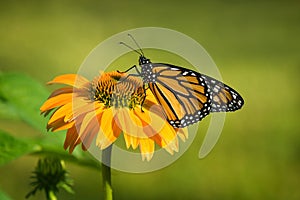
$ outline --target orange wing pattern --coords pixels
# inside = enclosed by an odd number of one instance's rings
[[[156,76],[155,82],[149,82],[148,85],[150,89],[158,101],[161,105],[170,124],[175,127],[184,127],[199,121],[209,114],[211,107],[210,108],[211,100],[207,86],[204,79],[200,77],[193,71],[184,69],[184,71],[180,68],[163,64],[153,64],[153,72]]]
[[[147,82],[150,89],[162,107],[170,124],[175,127],[184,127],[197,122],[201,120],[211,112],[222,112],[233,111],[241,108],[244,102],[242,98],[235,90],[215,79],[210,77],[188,69],[168,64],[151,63],[151,77],[156,77]]]

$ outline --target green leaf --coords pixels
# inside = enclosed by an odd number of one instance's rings
[[[17,113],[13,113],[16,111],[22,120],[23,120],[34,127],[43,132],[46,132],[45,128],[46,124],[46,119],[41,117],[39,109],[41,105],[48,97],[49,93],[41,84],[30,77],[26,75],[22,74],[14,73],[0,73],[0,98],[8,107],[4,110],[9,113],[8,116],[11,115],[13,116]]]
[[[77,164],[94,168],[99,170],[100,166],[99,162],[93,159],[87,152],[83,152],[77,148],[75,151],[76,153],[70,154],[64,150],[62,145],[57,142],[49,135],[51,139],[47,140],[47,136],[42,139],[41,138],[33,140],[31,139],[26,140],[17,138],[5,132],[0,130],[0,166],[1,166],[23,155],[29,154],[41,156],[52,155],[56,155],[63,159]],[[54,142],[51,146],[51,141]]]
[[[20,119],[18,112],[13,106],[8,103],[5,102],[0,99],[0,118],[3,119],[16,120]]]
[[[0,190],[0,200],[11,200],[11,198],[6,195],[8,194],[6,194]]]
[[[0,130],[0,166],[5,164],[21,156],[34,151],[35,145],[30,144],[30,143],[20,139],[14,137]]]

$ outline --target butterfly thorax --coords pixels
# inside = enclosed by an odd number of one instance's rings
[[[140,56],[139,60],[139,64],[141,68],[141,76],[143,80],[144,83],[150,83],[148,82],[155,83],[156,81],[156,75],[157,74],[153,73],[153,64],[150,60],[143,56]]]

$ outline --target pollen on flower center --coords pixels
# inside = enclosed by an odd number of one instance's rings
[[[141,79],[131,76],[127,76],[129,75],[125,73],[113,72],[104,73],[97,77],[91,82],[90,89],[91,99],[94,101],[98,101],[108,107],[124,107],[133,108],[138,105],[141,105],[145,97],[145,90],[143,87],[143,83]]]

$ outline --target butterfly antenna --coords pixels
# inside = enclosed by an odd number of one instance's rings
[[[118,43],[122,45],[123,45],[134,51],[140,55],[143,56],[143,54],[135,49],[134,49],[130,46],[123,42]]]
[[[141,47],[139,45],[135,39],[132,35],[128,33],[128,35],[134,42],[139,49],[142,55],[143,57],[144,55],[144,54]]]

